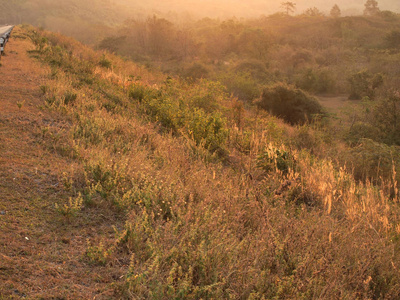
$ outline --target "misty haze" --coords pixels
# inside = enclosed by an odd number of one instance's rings
[[[188,1],[166,0],[0,0],[0,299],[400,299],[400,2],[392,0],[321,1],[223,0]]]

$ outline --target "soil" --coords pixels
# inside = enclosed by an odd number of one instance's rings
[[[101,203],[92,207],[86,207],[73,218],[66,218],[55,207],[55,203],[62,205],[77,194],[73,187],[69,189],[63,183],[67,173],[73,181],[82,168],[81,163],[58,149],[59,145],[54,141],[67,135],[71,122],[63,115],[45,108],[44,97],[40,88],[46,81],[49,75],[49,70],[37,61],[27,52],[35,48],[28,38],[23,38],[23,32],[17,26],[6,48],[6,55],[2,57],[0,69],[0,299],[111,299],[120,298],[115,293],[117,284],[122,284],[130,260],[123,255],[110,257],[104,265],[93,263],[88,257],[88,244],[111,246],[116,237],[114,227],[122,228],[124,220],[108,203]]]

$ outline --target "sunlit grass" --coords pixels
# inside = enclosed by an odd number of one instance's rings
[[[77,186],[82,195],[59,209],[62,214],[71,215],[79,211],[84,200],[94,207],[107,200],[128,217],[125,227],[118,231],[114,246],[109,249],[103,244],[88,246],[85,256],[90,264],[106,264],[110,257],[124,251],[131,256],[122,290],[126,297],[164,299],[241,299],[380,298],[394,298],[400,292],[399,271],[400,259],[397,254],[400,239],[398,193],[395,168],[389,177],[373,184],[367,179],[363,182],[355,181],[351,170],[310,152],[329,147],[322,138],[319,142],[309,142],[317,133],[316,128],[292,127],[266,113],[243,109],[233,97],[217,92],[219,87],[211,82],[193,85],[167,79],[161,74],[153,74],[113,56],[107,57],[113,65],[111,69],[98,66],[103,55],[59,35],[41,32],[34,39],[42,40],[42,35],[52,43],[37,47],[39,58],[45,63],[58,65],[57,76],[50,76],[44,88],[40,88],[49,109],[58,111],[68,116],[72,124],[68,137],[76,152],[75,159],[84,167]],[[291,137],[314,148],[292,147]],[[68,45],[69,56],[63,46]]]

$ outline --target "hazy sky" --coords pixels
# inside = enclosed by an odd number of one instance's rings
[[[208,16],[212,17],[219,16],[230,16],[235,15],[239,17],[259,16],[263,14],[267,15],[281,10],[281,3],[287,0],[195,0],[113,0],[139,9],[142,11],[149,11],[166,13],[167,12],[187,12],[193,15],[200,16]],[[297,4],[295,14],[300,14],[308,8],[315,6],[325,13],[329,13],[330,9],[334,4],[338,4],[342,11],[343,15],[362,14],[366,0],[291,0]],[[381,10],[389,10],[400,13],[400,0],[378,0],[379,6]]]

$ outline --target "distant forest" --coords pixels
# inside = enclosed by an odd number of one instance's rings
[[[135,2],[102,0],[94,1],[67,0],[60,2],[45,0],[13,0],[0,3],[0,23],[32,23],[73,37],[107,53],[115,53],[153,70],[159,70],[173,76],[180,77],[190,82],[205,79],[221,83],[229,94],[246,103],[250,104],[259,99],[265,87],[280,83],[288,84],[314,95],[330,95],[375,102],[371,105],[382,111],[393,103],[397,107],[398,96],[395,91],[400,84],[400,14],[379,8],[382,1],[368,0],[359,2],[364,10],[357,16],[345,16],[341,5],[333,5],[327,12],[312,6],[302,12],[295,2],[282,2],[276,13],[252,18],[196,18],[186,14],[171,13],[146,15],[154,1],[149,1],[146,5]],[[368,138],[391,145],[400,145],[397,122],[386,124],[379,114],[370,115],[373,110],[370,106],[367,113],[353,113],[351,124],[351,140],[355,142],[360,138]],[[387,113],[394,113],[393,118],[397,119],[397,108]],[[222,0],[215,4],[222,5]]]

